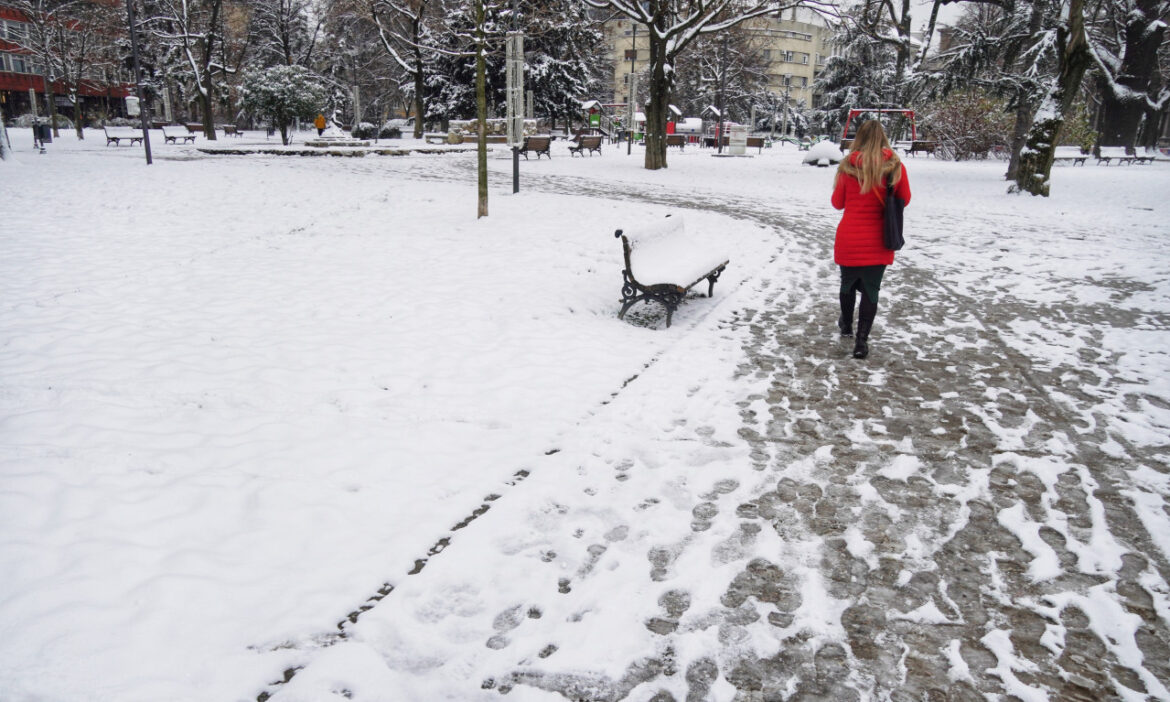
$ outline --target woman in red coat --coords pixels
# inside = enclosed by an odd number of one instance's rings
[[[868,356],[868,337],[876,314],[880,287],[886,266],[894,261],[894,252],[883,245],[884,204],[887,182],[892,179],[896,195],[908,204],[911,196],[905,167],[893,151],[879,122],[871,119],[861,125],[852,144],[850,153],[839,165],[832,197],[832,206],[845,211],[835,233],[834,258],[841,270],[840,304],[842,314],[837,322],[842,336],[853,336],[855,292],[862,291],[853,357],[862,359]]]

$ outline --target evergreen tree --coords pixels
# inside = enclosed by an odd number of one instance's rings
[[[319,79],[306,67],[285,65],[250,72],[245,75],[242,88],[243,108],[256,114],[268,118],[281,134],[283,144],[288,145],[290,141],[289,128],[297,118],[308,119],[323,108],[326,98],[326,91]]]

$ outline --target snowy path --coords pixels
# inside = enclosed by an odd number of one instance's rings
[[[1170,169],[1061,169],[1050,201],[1006,198],[990,164],[911,163],[910,247],[889,274],[870,360],[857,364],[837,335],[827,171],[790,166],[782,150],[740,162],[688,152],[654,175],[619,157],[544,160],[526,164],[521,196],[507,197],[510,161],[493,158],[492,217],[472,222],[468,157],[332,159],[202,157],[172,148],[146,173],[131,153],[65,144],[50,157],[21,163],[13,227],[3,233],[0,386],[0,683],[19,702],[68,700],[591,700],[1170,699],[1170,469],[1169,240],[1161,206]],[[675,207],[736,251],[713,299],[687,302],[666,331],[652,308],[635,308],[633,324],[614,324],[618,268],[612,226]],[[68,205],[47,220],[35,204],[50,182]],[[116,195],[149,193],[135,205]]]
[[[752,288],[736,292],[732,315],[703,324],[584,423],[579,435],[498,502],[492,513],[353,626],[343,650],[316,658],[272,699],[299,700],[344,688],[358,699],[379,699],[386,684],[413,698],[471,699],[478,680],[485,699],[546,699],[534,689],[587,700],[828,699],[979,699],[998,694],[1023,699],[1170,699],[1170,605],[1167,512],[1135,507],[1166,487],[1166,426],[1164,397],[1127,374],[1110,342],[1119,337],[1165,339],[1167,313],[1124,308],[1130,292],[1142,284],[1111,278],[1077,282],[1110,302],[1050,306],[1015,298],[1010,292],[1032,286],[1061,288],[1067,261],[1021,270],[1006,269],[993,258],[942,279],[935,261],[895,268],[877,333],[881,356],[861,365],[847,358],[849,344],[834,337],[832,299],[811,295],[829,275],[823,218],[796,218],[757,203],[752,218],[790,237]],[[743,212],[751,198],[640,191],[622,196],[724,212]],[[594,194],[603,189],[573,178],[529,184],[542,190]],[[698,337],[717,335],[714,357]]]

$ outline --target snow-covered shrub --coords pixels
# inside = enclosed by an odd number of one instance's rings
[[[995,146],[1009,144],[1015,116],[1006,109],[1006,102],[977,89],[954,92],[934,103],[926,109],[920,123],[920,129],[929,133],[937,143],[940,156],[958,161],[986,157]]]
[[[825,140],[812,145],[807,153],[803,156],[803,163],[824,166],[835,164],[841,161],[844,157],[842,152],[835,143],[829,140]]]
[[[122,117],[112,117],[104,120],[105,121],[95,121],[96,126],[141,127],[141,120]]]
[[[383,124],[378,133],[378,138],[383,139],[398,139],[402,137],[402,130],[396,123],[392,124],[396,120],[391,120]]]
[[[30,113],[26,113],[16,118],[12,122],[15,127],[30,128],[34,122],[34,116]],[[74,129],[73,123],[67,116],[60,114],[56,114],[56,127],[59,129]],[[37,120],[43,124],[47,119],[47,115],[38,115]]]
[[[352,137],[359,139],[371,139],[375,137],[376,126],[374,124],[367,122],[361,122],[356,126],[354,127],[351,133]]]
[[[1092,150],[1098,135],[1097,131],[1094,127],[1088,106],[1083,99],[1076,103],[1071,114],[1066,118],[1061,131],[1060,145],[1079,147],[1082,153],[1088,153]]]
[[[290,143],[289,128],[297,118],[311,120],[315,114],[324,111],[327,92],[318,77],[310,70],[301,66],[277,66],[266,69],[248,72],[244,77],[242,88],[243,108],[247,111],[270,120],[281,131],[282,141],[285,145]]]

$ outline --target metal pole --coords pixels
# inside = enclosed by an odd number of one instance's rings
[[[635,107],[634,105],[635,97],[635,83],[637,48],[636,40],[637,34],[637,24],[632,22],[632,39],[631,66],[629,78],[628,94],[630,106],[628,112],[628,118],[629,122],[627,132],[627,155],[632,155],[632,147]]]
[[[39,120],[35,89],[29,87],[31,113],[33,118],[33,125],[34,149],[39,149],[41,153],[45,153],[43,145],[40,141],[39,133]]]
[[[152,165],[152,155],[149,134],[149,112],[142,85],[142,77],[139,58],[136,24],[134,12],[134,0],[127,0],[128,18],[137,96],[139,97],[140,112],[146,161],[147,165]]]
[[[791,76],[788,77],[788,82],[785,86],[785,93],[783,119],[783,136],[788,137],[788,122],[789,100]]]
[[[522,126],[518,132],[516,122],[523,123],[515,112],[519,102],[516,98],[514,91],[523,91],[523,85],[512,85],[517,78],[513,61],[518,59],[523,62],[523,54],[518,57],[509,55],[506,68],[507,88],[507,102],[510,131],[513,135],[512,151],[513,161],[513,194],[518,193],[520,189],[519,167],[519,144],[522,134]],[[512,0],[512,14],[511,21],[513,35],[518,31],[518,11],[517,0]],[[508,44],[509,54],[515,51],[512,37],[508,37]]]

